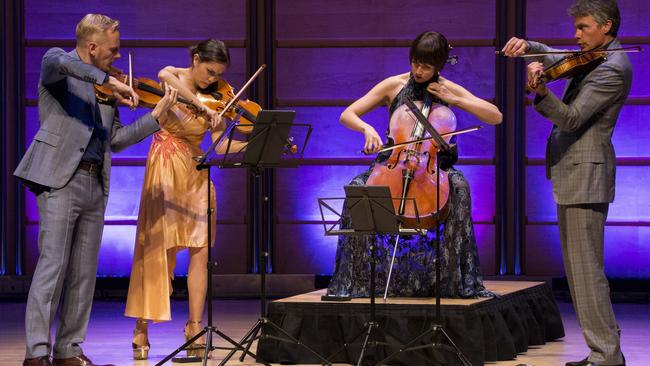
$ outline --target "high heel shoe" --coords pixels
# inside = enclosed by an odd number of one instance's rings
[[[198,357],[203,358],[205,354],[206,343],[202,336],[196,340],[190,345],[186,349],[187,357]],[[187,342],[199,332],[191,333],[190,328],[190,324],[198,324],[200,327],[201,321],[197,321],[187,320],[184,330],[184,335]],[[208,358],[211,358],[211,349],[208,353]]]
[[[148,357],[148,353],[150,348],[150,344],[148,340],[148,324],[147,320],[141,319],[136,319],[136,326],[133,333],[132,347],[133,351],[133,356],[134,360],[146,360]]]

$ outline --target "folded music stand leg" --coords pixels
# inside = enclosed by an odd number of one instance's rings
[[[386,299],[387,301],[387,294],[389,287],[393,268],[397,249],[400,236],[398,233],[396,236],[393,252],[390,266],[389,271],[389,275],[388,273],[385,289],[383,298],[385,302]]]

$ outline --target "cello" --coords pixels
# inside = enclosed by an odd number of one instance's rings
[[[390,157],[386,161],[376,163],[366,183],[367,185],[388,186],[392,196],[401,198],[393,202],[396,213],[409,225],[421,229],[428,229],[445,220],[448,213],[449,183],[447,172],[438,170],[438,151],[448,148],[447,141],[439,134],[448,134],[456,129],[456,118],[449,108],[443,105],[434,103],[431,95],[426,92],[424,102],[413,102],[409,100],[394,111],[390,119],[389,135],[396,144],[405,144],[392,150]],[[424,139],[425,132],[429,133],[433,139]],[[412,199],[416,201],[416,205],[407,203]]]

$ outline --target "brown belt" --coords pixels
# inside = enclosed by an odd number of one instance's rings
[[[91,174],[97,174],[101,172],[102,166],[102,164],[98,163],[93,163],[86,161],[81,160],[79,164],[78,169],[81,169],[87,171]]]

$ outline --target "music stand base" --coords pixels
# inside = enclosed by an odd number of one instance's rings
[[[349,296],[342,296],[328,295],[324,295],[322,296],[321,297],[321,301],[336,302],[344,302],[351,301],[353,297]]]
[[[452,340],[441,325],[434,324],[411,341],[403,346],[397,351],[389,355],[376,364],[379,365],[384,365],[385,363],[399,354],[401,354],[427,348],[437,349],[455,354],[458,359],[463,366],[473,366],[470,362],[457,346]],[[418,341],[426,337],[431,334],[434,341],[432,342],[415,346]],[[447,344],[435,342],[440,337],[446,340]]]
[[[202,358],[197,356],[198,357],[176,357],[172,358],[172,363],[193,363],[202,362],[203,359]]]
[[[222,360],[219,366],[224,366],[228,360],[234,356],[237,351],[243,351],[239,358],[239,362],[244,362],[245,357],[252,354],[248,351],[254,341],[267,338],[282,342],[293,344],[303,347],[305,349],[314,356],[319,359],[321,365],[332,366],[331,362],[324,358],[319,354],[308,346],[292,336],[282,328],[266,317],[260,317],[253,326],[239,342],[242,345],[246,345],[245,349],[232,349],[230,353]],[[282,337],[264,334],[263,329],[265,326],[269,326],[282,335]],[[268,364],[255,356],[255,360],[268,366]]]
[[[155,364],[155,366],[160,366],[162,365],[171,359],[174,362],[184,363],[195,362],[202,362],[203,366],[207,365],[209,351],[210,352],[215,349],[228,349],[233,352],[242,351],[257,360],[256,354],[252,353],[248,348],[237,342],[212,326],[206,326],[193,337],[177,349],[162,360]],[[182,357],[174,358],[175,355],[185,350],[204,334],[206,335],[206,346],[203,358],[199,357]],[[232,347],[224,348],[226,347],[216,347],[212,346],[212,338],[213,333],[232,345]],[[266,366],[270,366],[268,363],[262,362]]]

